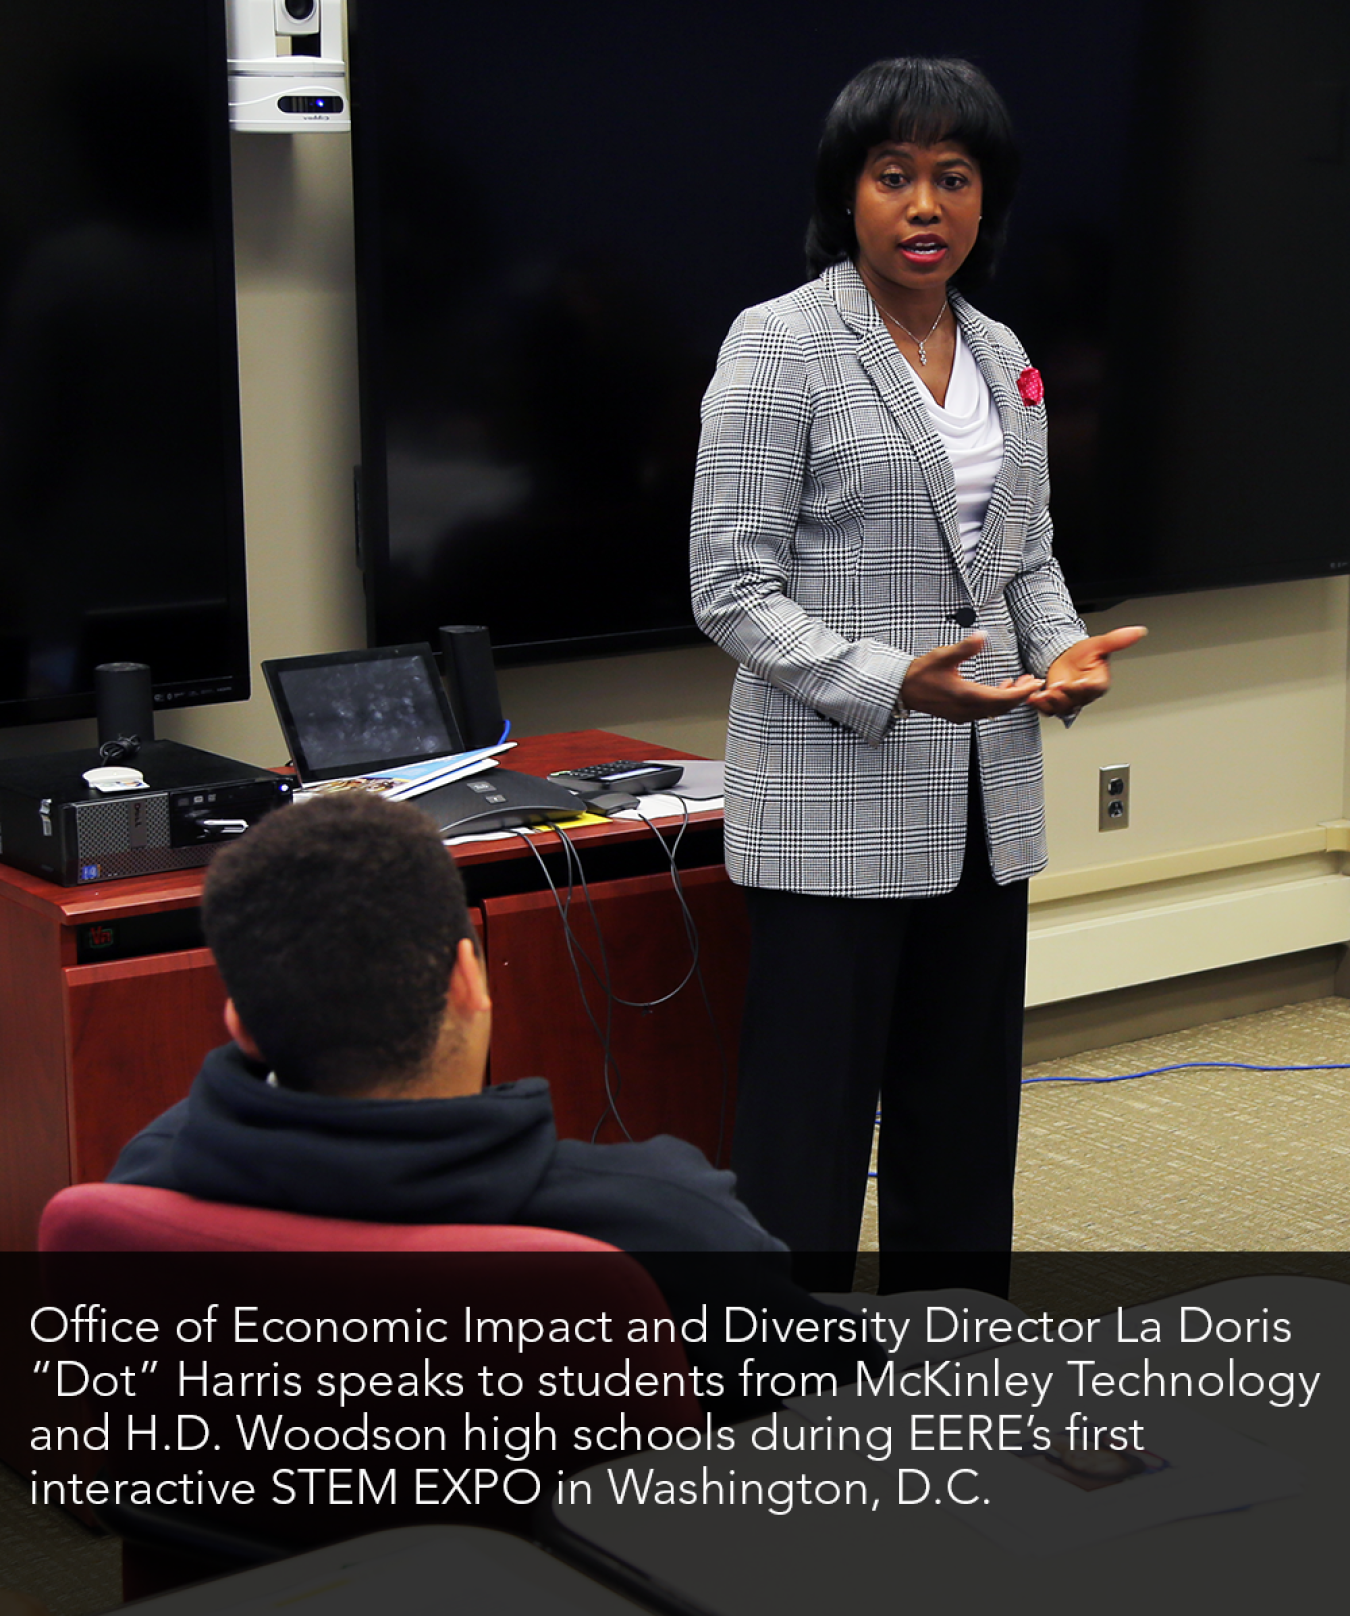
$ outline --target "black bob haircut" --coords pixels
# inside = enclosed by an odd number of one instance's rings
[[[415,1078],[436,1044],[445,1012],[448,985],[460,939],[472,935],[462,880],[431,819],[406,803],[388,803],[361,791],[319,798],[274,811],[238,842],[222,850],[210,865],[203,896],[203,931],[243,1024],[283,1086],[332,1096],[358,1094],[376,1084]]]
[[[868,151],[887,141],[932,145],[946,139],[961,144],[978,163],[983,187],[982,222],[976,244],[955,279],[963,289],[977,289],[990,279],[1003,244],[1020,164],[1007,108],[988,80],[973,64],[959,58],[901,58],[876,62],[859,73],[841,92],[827,117],[817,156],[814,208],[806,240],[806,256],[813,277],[830,265],[857,256],[857,239],[849,210]]]

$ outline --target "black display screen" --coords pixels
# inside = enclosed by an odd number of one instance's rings
[[[462,750],[463,743],[429,645],[422,643],[264,661],[262,667],[291,756],[303,781],[312,782],[374,772],[450,756]]]
[[[351,662],[280,671],[277,676],[291,715],[302,754],[297,760],[304,778],[318,778],[326,771],[369,771],[392,764],[449,755],[458,750],[458,741],[448,733],[432,666],[411,657],[392,661]]]
[[[352,67],[363,404],[362,520],[372,643],[429,638],[443,621],[485,622],[503,663],[689,640],[688,515],[700,402],[722,338],[739,309],[800,285],[816,142],[832,97],[862,65],[895,54],[964,55],[983,68],[1009,103],[1025,162],[999,277],[972,301],[1016,329],[1046,385],[1057,550],[1078,601],[1335,573],[1350,566],[1350,536],[1331,517],[1350,338],[1338,310],[1350,241],[1344,90],[1350,78],[1350,10],[1339,1],[1131,0],[1094,8],[1072,0],[959,0],[923,7],[868,0],[828,10],[809,0],[558,6],[450,7],[437,0],[355,0]],[[1286,222],[1263,218],[1259,198],[1279,193]]]
[[[0,73],[0,657],[0,725],[91,714],[94,666],[121,659],[148,663],[159,708],[244,698],[249,694],[223,6],[166,6],[147,0],[68,0],[56,22],[47,7],[8,6]]]

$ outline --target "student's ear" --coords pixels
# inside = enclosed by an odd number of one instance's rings
[[[474,938],[464,937],[458,943],[450,978],[448,999],[451,1008],[459,1018],[464,1019],[491,1012],[491,999],[488,989],[485,963]]]
[[[224,1009],[224,1020],[229,1035],[247,1057],[262,1064],[266,1064],[265,1060],[256,1044],[242,1022],[232,999],[227,998]]]

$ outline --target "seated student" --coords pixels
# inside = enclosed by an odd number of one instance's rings
[[[463,882],[431,822],[413,807],[354,793],[321,798],[275,813],[213,861],[204,890],[204,929],[229,993],[224,1019],[233,1041],[209,1053],[188,1095],[129,1142],[110,1175],[110,1181],[167,1188],[208,1200],[373,1222],[517,1224],[578,1232],[631,1251],[786,1251],[735,1197],[732,1174],[714,1169],[694,1146],[666,1135],[639,1143],[600,1145],[557,1138],[548,1086],[541,1077],[484,1088],[492,1009],[483,964],[467,914]]]

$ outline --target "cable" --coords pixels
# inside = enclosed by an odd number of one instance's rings
[[[534,842],[519,829],[513,831],[529,848],[539,865],[553,897],[562,923],[564,940],[577,984],[584,1011],[602,1047],[602,1082],[607,1102],[592,1132],[591,1142],[595,1142],[605,1121],[611,1114],[627,1140],[633,1143],[633,1136],[622,1119],[617,1103],[622,1084],[622,1075],[612,1052],[613,993],[608,978],[608,963],[602,936],[596,927],[604,974],[603,978],[576,937],[570,922],[570,909],[573,897],[572,860],[579,857],[566,835],[556,825],[551,827],[555,831],[564,847],[568,871],[568,897],[565,905],[546,863]],[[606,996],[607,1013],[603,1030],[592,1009],[578,962],[578,955],[586,962]]]
[[[1173,1064],[1135,1072],[1102,1077],[1056,1076],[1022,1079],[1021,1087],[1045,1083],[1094,1084],[1111,1084],[1185,1070],[1229,1070],[1268,1073],[1337,1071],[1350,1070],[1350,1062],[1339,1063],[1283,1065],[1261,1065],[1231,1061],[1198,1061]],[[867,1176],[874,1180],[878,1174],[871,1169]],[[874,1123],[880,1124],[881,1114],[878,1109]]]
[[[1309,1064],[1305,1065],[1258,1065],[1232,1061],[1199,1061],[1173,1064],[1136,1072],[1103,1077],[1053,1076],[1023,1079],[1022,1087],[1045,1083],[1069,1083],[1102,1084],[1122,1082],[1178,1071],[1203,1069],[1248,1071],[1268,1073],[1350,1070],[1350,1063]]]
[[[643,1010],[651,1010],[677,997],[699,972],[700,941],[698,931],[684,894],[675,860],[679,845],[690,822],[688,806],[681,800],[683,816],[681,825],[673,843],[668,845],[657,826],[642,812],[640,806],[634,810],[653,833],[666,856],[670,866],[673,887],[681,911],[687,939],[691,952],[691,965],[677,986],[669,992],[651,1001],[628,1001],[620,997],[615,1001],[622,1006]]]
[[[497,744],[499,746],[507,740],[510,734],[511,728],[511,721],[509,718],[504,721],[504,727]]]
[[[1350,1063],[1339,1063],[1292,1065],[1258,1065],[1233,1061],[1197,1061],[1171,1064],[1152,1069],[1101,1077],[1056,1075],[1020,1080],[1023,1087],[1046,1083],[1110,1084],[1185,1070],[1233,1070],[1263,1073],[1304,1072],[1350,1070]],[[882,1115],[878,1109],[875,1120],[879,1123]]]
[[[690,822],[690,811],[687,799],[679,797],[683,816],[679,830],[669,848],[657,826],[643,814],[640,805],[636,810],[667,852],[674,887],[684,918],[693,956],[692,967],[717,1050],[721,1080],[717,1138],[713,1165],[721,1167],[723,1159],[731,1084],[730,1070],[726,1051],[701,966],[699,938],[697,927],[685,896],[676,860],[679,847]]]
[[[569,954],[574,942],[577,952],[595,977],[606,997],[607,1011],[602,1046],[607,1065],[614,1067],[615,1081],[611,1086],[606,1072],[605,1088],[607,1104],[593,1130],[592,1142],[596,1141],[606,1119],[611,1113],[627,1138],[633,1139],[618,1110],[618,1096],[622,1089],[622,1075],[613,1057],[611,1042],[614,1010],[616,1005],[648,1012],[676,996],[689,981],[689,972],[672,992],[650,1001],[628,1001],[614,991],[602,929],[591,895],[579,852],[560,828],[554,827],[564,845],[569,859],[574,865],[599,947],[603,977],[571,931],[567,916],[563,913],[565,935],[569,938]],[[695,930],[691,943],[695,956],[693,970],[697,965],[697,934]]]
[[[604,981],[583,949],[579,952],[604,991],[613,995],[614,1003],[623,1007],[646,1011],[656,1008],[676,997],[696,975],[698,968],[699,945],[697,929],[681,888],[675,866],[673,849],[669,849],[656,826],[640,814],[644,821],[657,837],[671,864],[673,880],[693,958],[690,967],[675,988],[655,999],[644,1001],[630,1001],[615,993],[610,985],[607,961],[602,935],[578,852],[561,830],[554,826],[576,863],[576,873],[599,940],[602,960],[605,965]],[[688,811],[686,807],[680,837],[688,823]]]
[[[568,886],[565,902],[536,844],[519,828],[513,833],[527,845],[544,875],[562,923],[564,941],[587,1019],[602,1047],[602,1077],[606,1104],[590,1136],[595,1143],[610,1115],[630,1142],[633,1138],[618,1109],[624,1079],[612,1048],[614,1012],[617,1006],[648,1012],[673,1000],[696,978],[718,1052],[721,1082],[716,1158],[719,1163],[724,1152],[731,1079],[727,1056],[701,966],[701,943],[697,925],[682,886],[676,855],[691,821],[688,804],[681,798],[682,821],[672,843],[668,844],[659,827],[638,808],[637,812],[665,852],[691,955],[690,966],[672,990],[649,1000],[629,1000],[615,992],[603,932],[578,849],[560,827],[553,825],[566,861]],[[599,965],[577,936],[569,917],[577,883],[581,888],[599,950]],[[606,1008],[603,1028],[589,1000],[581,968],[583,963],[604,995]]]
[[[613,990],[606,946],[583,869],[579,851],[560,827],[554,825],[568,861],[569,891],[567,910],[561,912],[567,944],[583,1002],[602,1046],[602,1080],[607,1102],[592,1130],[591,1142],[596,1143],[607,1118],[612,1115],[626,1138],[633,1140],[618,1108],[618,1097],[622,1090],[623,1077],[612,1050],[613,1023],[616,997]],[[568,918],[574,890],[574,879],[579,879],[599,948],[601,968],[598,972],[593,961],[573,932]],[[603,1034],[590,1011],[576,960],[578,955],[591,971],[605,996],[606,1008]],[[611,1068],[614,1074],[612,1083],[609,1075]]]

